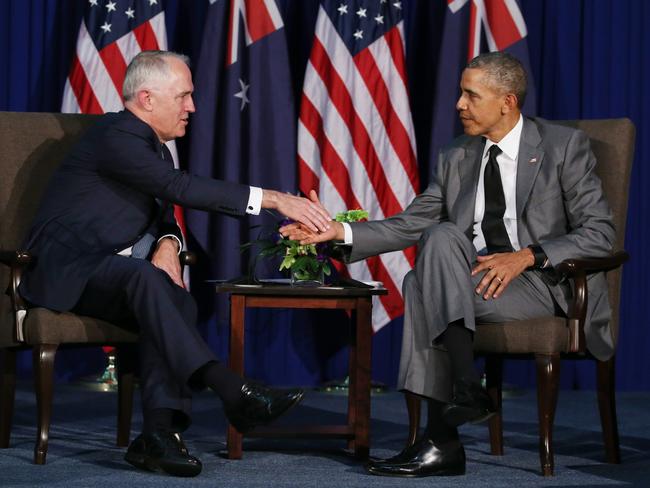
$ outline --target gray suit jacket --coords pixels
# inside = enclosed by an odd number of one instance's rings
[[[517,166],[516,200],[518,223],[518,238],[522,247],[534,244],[541,245],[553,266],[568,258],[605,256],[611,251],[615,237],[611,212],[603,194],[601,183],[595,172],[596,161],[586,135],[578,130],[551,124],[541,119],[524,119]],[[385,220],[351,224],[353,235],[353,246],[348,257],[350,261],[357,261],[373,255],[405,248],[417,242],[423,230],[440,222],[448,221],[454,223],[471,238],[476,195],[484,138],[463,135],[441,151],[435,172],[429,185],[404,211]],[[585,333],[589,351],[599,359],[609,358],[614,352],[613,340],[609,327],[610,311],[604,272],[590,276],[587,318]],[[567,284],[549,280],[548,285],[559,305],[566,312],[571,291]]]

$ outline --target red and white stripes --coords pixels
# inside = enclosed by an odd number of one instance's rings
[[[305,193],[314,188],[318,189],[321,200],[332,214],[346,209],[361,208],[369,211],[371,219],[381,219],[402,211],[414,197],[419,188],[414,131],[407,92],[402,21],[353,57],[322,6],[317,21],[315,37],[304,83],[298,132],[298,145],[300,188]],[[356,279],[382,281],[390,291],[373,309],[373,323],[375,330],[403,313],[401,282],[414,262],[414,252],[410,249],[386,254],[347,267]]]

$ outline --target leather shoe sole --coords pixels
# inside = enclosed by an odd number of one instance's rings
[[[434,476],[460,476],[466,474],[465,466],[459,467],[455,467],[427,470],[423,470],[416,472],[387,471],[380,466],[368,465],[366,467],[367,472],[374,475],[390,477],[412,478],[416,478]]]

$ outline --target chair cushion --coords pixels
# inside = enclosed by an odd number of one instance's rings
[[[137,333],[104,321],[97,319],[65,312],[59,313],[41,307],[28,310],[24,325],[25,340],[29,344],[56,344],[79,343],[95,343],[100,345],[118,343],[130,343],[137,342],[138,338]]]
[[[507,353],[518,354],[567,352],[569,342],[569,331],[565,317],[545,317],[536,319],[507,322],[503,323],[481,324],[477,325],[474,341],[474,351],[481,353]]]

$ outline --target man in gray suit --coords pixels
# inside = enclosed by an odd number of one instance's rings
[[[350,245],[347,257],[352,262],[419,243],[415,268],[404,278],[405,320],[398,386],[428,399],[428,424],[423,439],[391,459],[370,462],[368,469],[372,474],[402,476],[456,475],[465,473],[465,454],[456,429],[460,424],[485,420],[496,411],[474,368],[472,341],[476,321],[496,323],[566,313],[571,290],[554,272],[554,266],[568,258],[608,255],[614,241],[613,218],[594,170],[596,162],[585,133],[536,119],[523,118],[520,111],[526,95],[526,73],[519,61],[506,53],[485,53],[471,60],[462,74],[457,108],[465,133],[440,152],[435,173],[428,187],[403,212],[381,221],[333,225],[328,231],[316,235],[296,224],[282,229],[283,234],[307,243],[336,239]],[[591,277],[586,333],[588,350],[601,360],[614,353],[608,326],[610,315],[605,278],[603,273]]]

